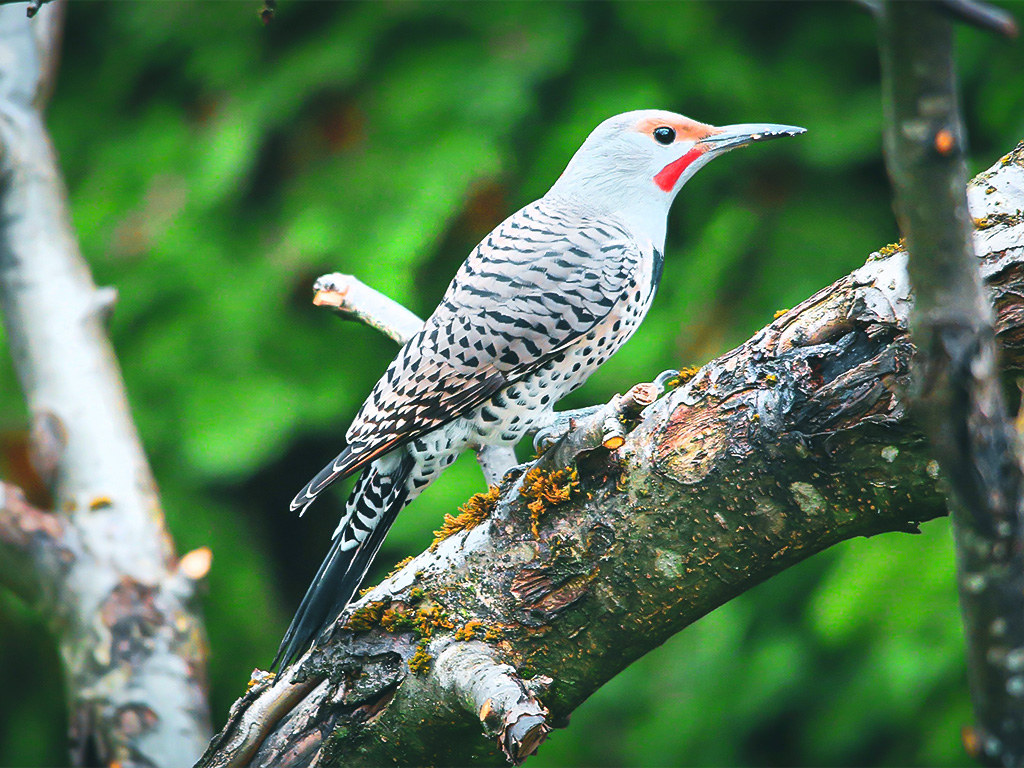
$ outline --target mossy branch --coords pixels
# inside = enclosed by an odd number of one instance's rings
[[[906,323],[911,300],[904,251],[896,246],[779,317],[741,346],[704,366],[681,386],[648,408],[619,449],[607,450],[596,437],[578,442],[575,432],[538,458],[528,476],[509,474],[488,517],[414,558],[363,597],[355,608],[433,605],[443,618],[427,636],[422,627],[382,627],[385,613],[362,627],[343,620],[278,681],[264,680],[237,704],[228,723],[200,766],[233,765],[237,753],[223,745],[247,739],[246,764],[253,766],[427,764],[500,764],[523,759],[551,727],[563,726],[574,709],[623,668],[711,610],[780,571],[845,539],[894,531],[916,532],[918,523],[946,513],[936,467],[903,405],[912,351]],[[1004,367],[1024,369],[1024,217],[1017,213],[974,235],[984,275],[995,300]],[[1024,207],[1024,150],[1024,145],[970,184],[971,202],[979,217],[989,210],[1018,211]],[[541,497],[521,491],[547,480],[555,503],[536,516],[530,505]],[[306,686],[300,701],[276,708],[277,721],[251,716],[296,691],[298,679]],[[509,720],[521,698],[530,714]],[[567,466],[575,468],[575,478],[549,476]],[[478,671],[452,678],[452,667]],[[472,663],[451,665],[448,659],[472,657]]]

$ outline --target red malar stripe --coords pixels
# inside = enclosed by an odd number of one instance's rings
[[[682,174],[690,164],[703,154],[703,148],[698,145],[678,159],[664,167],[654,178],[655,183],[665,192],[671,191]]]

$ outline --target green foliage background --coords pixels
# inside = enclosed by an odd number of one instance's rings
[[[774,121],[807,126],[807,136],[739,151],[705,169],[683,191],[672,215],[663,284],[651,314],[632,342],[565,405],[594,403],[672,366],[699,364],[746,338],[773,315],[861,264],[870,251],[897,238],[881,158],[878,70],[872,19],[852,3],[281,3],[275,23],[262,27],[256,2],[76,2],[69,7],[62,71],[49,115],[82,245],[99,281],[121,291],[112,329],[137,420],[161,487],[170,526],[180,551],[209,544],[215,556],[207,601],[213,708],[218,724],[256,666],[267,666],[290,615],[324,553],[340,508],[340,495],[319,504],[301,521],[287,512],[291,494],[339,450],[349,420],[396,349],[368,328],[343,324],[309,304],[311,280],[325,271],[350,271],[423,314],[429,313],[466,252],[502,218],[545,191],[591,128],[611,113],[660,106],[715,123]],[[895,535],[851,542],[790,570],[704,619],[612,681],[550,738],[533,765],[951,765],[965,763],[958,729],[969,721],[948,528],[935,521],[918,537]],[[16,695],[0,697],[0,765],[64,764],[65,720],[56,653],[40,618],[0,592],[0,677]],[[959,48],[963,92],[976,172],[1024,138],[1024,50],[962,29]],[[472,457],[465,457],[400,517],[378,561],[377,575],[426,544],[442,516],[483,485]],[[5,473],[19,482],[26,415],[4,353],[0,423]]]

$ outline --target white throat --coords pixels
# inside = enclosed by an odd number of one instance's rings
[[[562,202],[586,214],[612,217],[624,225],[640,241],[649,241],[660,251],[664,252],[668,213],[677,195],[688,180],[713,157],[713,153],[705,153],[690,163],[669,190],[660,189],[654,178],[670,160],[663,157],[652,164],[644,158],[636,158],[636,162],[615,162],[598,148],[585,145],[575,155],[562,175],[545,195],[545,199]],[[621,153],[622,146],[612,147]]]
[[[609,174],[587,178],[569,175],[568,169],[544,197],[550,200],[595,217],[607,216],[624,226],[639,241],[649,241],[659,250],[664,251],[668,213],[679,187],[669,194],[658,190],[650,180],[642,181],[619,177]]]

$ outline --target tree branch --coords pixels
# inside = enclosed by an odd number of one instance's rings
[[[422,328],[423,320],[399,303],[363,283],[356,276],[339,273],[332,273],[318,278],[314,285],[314,304],[330,308],[342,319],[359,321],[379,331],[399,344],[403,344]]]
[[[996,33],[1011,39],[1016,37],[1019,31],[1017,23],[1012,15],[999,8],[978,0],[936,0],[936,5],[938,9],[953,18],[976,27]]]
[[[62,518],[38,509],[27,503],[20,488],[0,482],[0,582],[31,604],[53,606],[55,599],[54,590],[61,579],[64,558],[68,556],[64,543],[70,535]]]
[[[740,347],[703,367],[693,379],[644,411],[642,421],[618,450],[609,451],[590,439],[572,447],[574,435],[544,453],[524,476],[507,476],[499,495],[477,495],[446,526],[445,537],[365,595],[327,637],[275,680],[266,675],[234,706],[228,723],[198,765],[321,766],[403,764],[496,764],[523,759],[545,733],[543,726],[564,725],[574,708],[628,664],[720,604],[807,557],[849,537],[915,529],[918,522],[945,514],[937,467],[905,413],[900,393],[908,381],[912,348],[906,328],[911,300],[904,251],[889,246],[855,271],[783,315]],[[996,299],[1004,365],[1024,368],[1024,217],[1019,214],[991,219],[976,236],[984,274]],[[1024,209],[1024,144],[971,184],[972,206]],[[500,744],[478,735],[496,736],[509,713],[507,690],[527,696],[535,710],[521,721],[527,732]],[[451,684],[452,659],[478,659],[487,671],[468,687]]]
[[[26,6],[25,15],[28,18],[34,18],[43,5],[46,3],[52,2],[52,0],[0,0],[0,5],[15,4],[20,5],[24,2]]]
[[[1024,765],[1024,605],[1024,531],[1021,526],[1022,478],[1013,424],[1008,416],[997,366],[993,314],[977,266],[965,185],[964,133],[956,98],[952,24],[937,9],[971,10],[976,21],[989,8],[979,3],[960,0],[936,7],[922,3],[890,2],[881,5],[879,17],[882,60],[886,161],[894,187],[897,216],[910,253],[909,276],[917,298],[909,319],[916,348],[913,406],[953,493],[950,506],[958,563],[957,576],[966,637],[970,687],[977,723],[968,746],[990,765]],[[1009,209],[985,206],[984,215],[1019,214],[1020,203]]]
[[[55,61],[56,24],[62,7],[49,5],[31,23],[16,6],[0,5],[0,304],[15,366],[32,415],[31,447],[34,467],[51,488],[57,514],[33,509],[8,485],[0,509],[0,579],[48,617],[59,644],[68,689],[73,763],[169,767],[189,764],[206,744],[210,731],[205,678],[205,639],[194,595],[203,556],[178,563],[164,522],[156,487],[130,416],[119,369],[103,326],[116,294],[110,289],[97,289],[81,256],[71,224],[57,163],[41,115]]]

